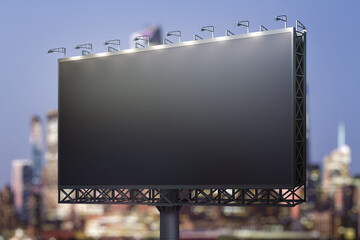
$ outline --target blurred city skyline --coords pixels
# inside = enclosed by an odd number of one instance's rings
[[[74,3],[69,1],[41,2],[12,1],[1,3],[0,13],[1,27],[3,35],[0,39],[0,47],[2,54],[0,61],[0,109],[1,113],[0,142],[0,186],[10,182],[11,160],[31,157],[31,149],[29,141],[30,120],[33,115],[39,115],[45,128],[46,112],[57,108],[57,60],[61,55],[46,55],[47,50],[56,47],[67,47],[67,56],[81,55],[81,51],[73,49],[77,44],[94,43],[94,53],[105,52],[108,48],[102,44],[109,39],[121,39],[121,49],[129,48],[129,34],[148,26],[161,26],[163,31],[182,30],[182,41],[192,40],[193,34],[199,33],[200,26],[215,25],[215,36],[224,36],[226,28],[236,33],[245,31],[234,26],[237,20],[250,20],[250,31],[257,32],[261,23],[269,29],[283,28],[283,23],[272,21],[275,15],[288,14],[288,26],[294,26],[297,19],[304,23],[308,30],[307,48],[307,75],[309,95],[310,139],[310,151],[309,162],[323,164],[323,157],[337,147],[337,129],[339,121],[346,124],[346,142],[352,150],[352,162],[350,172],[354,174],[360,174],[359,132],[360,112],[356,105],[360,102],[360,96],[356,93],[360,86],[358,79],[356,64],[360,51],[356,45],[360,35],[357,29],[356,15],[360,8],[360,2],[345,2],[315,1],[297,2],[275,1],[270,2],[262,1],[253,2],[237,1],[216,2],[200,1],[193,2],[189,1],[176,4],[163,1],[157,1],[148,6],[148,2],[125,3],[114,1],[98,2],[78,1]]]

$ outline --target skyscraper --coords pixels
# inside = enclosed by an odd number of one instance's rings
[[[12,188],[14,195],[14,201],[15,209],[21,221],[27,222],[29,217],[29,199],[31,195],[32,179],[32,161],[28,159],[21,159],[17,160],[12,160]]]
[[[42,162],[43,140],[42,126],[41,123],[40,118],[36,116],[33,116],[31,121],[30,138],[30,143],[32,152],[33,168],[32,181],[33,185],[40,185],[41,183]]]
[[[45,156],[45,165],[43,173],[43,198],[45,219],[49,221],[53,221],[57,219],[57,210],[58,206],[57,201],[57,181],[58,147],[58,115],[57,111],[51,111],[47,113],[46,134],[46,138],[47,148]]]
[[[341,122],[338,127],[338,145],[337,149],[333,150],[329,155],[324,157],[324,176],[323,181],[324,193],[328,196],[333,197],[336,190],[341,188],[346,185],[351,185],[352,179],[349,173],[349,166],[351,162],[351,151],[349,146],[345,142],[345,125]]]

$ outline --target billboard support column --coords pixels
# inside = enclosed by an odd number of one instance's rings
[[[179,240],[179,213],[181,206],[177,206],[175,205],[173,206],[158,206],[157,209],[159,210],[160,214],[160,239],[163,240]],[[164,202],[168,199],[174,200],[178,198],[178,191],[176,190],[171,190],[165,189],[167,190],[161,190],[161,194],[163,198]]]

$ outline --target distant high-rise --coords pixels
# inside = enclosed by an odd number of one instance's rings
[[[357,236],[360,240],[360,175],[354,177],[354,182],[353,182],[355,187],[354,202],[356,203],[354,207],[355,211],[354,212],[357,216]]]
[[[308,207],[312,209],[316,206],[315,205],[319,199],[318,198],[320,195],[321,190],[320,177],[320,167],[317,165],[309,165],[307,171],[307,180],[308,184],[307,189],[307,197]]]
[[[42,125],[39,117],[35,116],[33,116],[31,122],[30,137],[30,141],[32,153],[33,166],[32,181],[33,185],[39,185],[41,184],[42,166],[42,158],[43,144],[43,140]]]
[[[351,162],[351,151],[349,146],[345,142],[345,125],[342,123],[340,123],[338,129],[338,145],[337,149],[333,150],[329,155],[324,157],[324,170],[323,183],[324,191],[328,196],[333,197],[336,190],[337,189],[341,188],[346,185],[350,185],[352,181],[349,171],[349,166]]]
[[[43,200],[45,212],[45,219],[50,221],[57,220],[57,210],[58,206],[57,199],[58,195],[57,188],[57,183],[58,145],[58,115],[57,111],[51,111],[47,113],[46,134],[46,138],[47,148],[45,156],[45,165],[43,173]]]
[[[1,191],[0,189],[0,232],[2,232],[5,230],[11,230],[15,228],[16,226],[16,219],[15,215],[14,202],[13,193],[11,190],[9,186],[5,186]]]
[[[14,195],[14,201],[15,209],[21,221],[27,222],[29,215],[29,199],[31,195],[32,179],[32,161],[28,159],[21,159],[17,160],[12,160],[12,188]]]

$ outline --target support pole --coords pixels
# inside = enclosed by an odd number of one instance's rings
[[[179,212],[181,207],[179,206],[160,206],[162,207],[157,207],[160,213],[160,239],[163,240],[179,240]]]
[[[177,206],[176,205],[172,206],[158,206],[157,209],[159,210],[160,214],[160,240],[179,240],[179,213],[181,206]],[[173,190],[172,190],[165,189],[160,191],[163,195],[162,203],[163,202],[167,202],[165,198],[170,199],[173,203],[174,201],[175,203],[178,198],[178,190]]]

